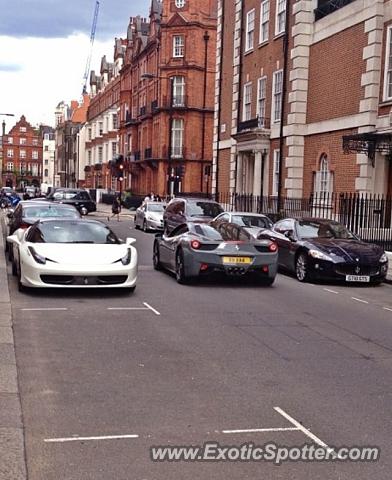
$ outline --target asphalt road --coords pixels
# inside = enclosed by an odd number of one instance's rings
[[[392,470],[391,443],[392,386],[392,286],[350,287],[335,285],[305,285],[280,274],[274,287],[262,287],[241,282],[202,283],[190,286],[179,286],[171,275],[153,270],[151,259],[153,235],[135,231],[130,220],[109,222],[121,237],[135,236],[141,262],[136,292],[130,295],[115,291],[35,291],[24,294],[18,293],[15,278],[9,276],[21,397],[26,440],[29,480],[135,480],[340,479],[390,479]],[[330,446],[379,446],[382,458],[376,463],[331,462],[321,463],[292,462],[277,466],[262,462],[151,462],[149,448],[154,445],[199,445],[210,441],[239,446],[247,442],[261,445],[270,442],[292,446],[321,442]],[[77,437],[93,437],[97,439],[69,441]],[[107,436],[136,436],[112,439]]]

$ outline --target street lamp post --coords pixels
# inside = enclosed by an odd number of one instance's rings
[[[3,138],[5,134],[5,128],[6,124],[4,119],[2,123],[1,140],[1,146],[4,156],[4,151]],[[0,182],[2,186],[2,181],[3,163],[3,159],[2,157],[0,164]],[[0,116],[14,117],[15,115],[12,113],[0,113]]]

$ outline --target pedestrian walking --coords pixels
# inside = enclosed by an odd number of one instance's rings
[[[121,201],[119,196],[116,196],[113,201],[112,206],[112,215],[110,216],[108,216],[108,222],[109,220],[117,215],[117,220],[120,221],[121,205]]]

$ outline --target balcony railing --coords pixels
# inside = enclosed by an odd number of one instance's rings
[[[151,111],[154,113],[159,110],[158,102],[159,101],[155,100],[151,102]]]
[[[144,158],[147,159],[151,159],[152,157],[152,148],[146,148],[144,152]]]
[[[270,120],[266,118],[262,117],[257,117],[246,121],[240,122],[238,126],[238,132],[242,132],[247,130],[262,129],[269,129],[270,127]]]
[[[135,124],[137,122],[136,119],[132,118],[131,113],[129,112],[126,113],[125,124],[126,126],[129,125]]]
[[[351,3],[356,0],[318,0],[318,6],[315,10],[315,20],[317,21],[343,7]]]

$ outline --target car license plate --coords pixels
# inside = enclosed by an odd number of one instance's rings
[[[224,256],[223,259],[223,263],[226,264],[251,264],[252,262],[252,258],[250,257],[232,257]]]
[[[362,282],[367,283],[365,282],[370,282],[370,276],[351,275],[346,275],[346,281],[349,282]]]

